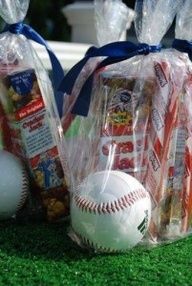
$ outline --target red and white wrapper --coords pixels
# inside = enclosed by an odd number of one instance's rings
[[[99,170],[107,169],[118,170],[131,174],[142,182],[146,171],[146,160],[148,147],[149,115],[152,95],[155,89],[155,84],[154,79],[148,79],[133,77],[123,77],[123,75],[115,76],[109,72],[103,72],[101,76],[102,95],[103,99],[102,107],[104,116],[102,117],[99,150],[99,159],[98,166]],[[142,93],[143,99],[139,100]]]
[[[164,236],[164,232],[166,232],[166,228],[169,223],[170,219],[171,205],[173,193],[173,183],[175,160],[177,133],[178,115],[181,92],[182,85],[178,84],[176,72],[174,74],[173,65],[168,61],[159,61],[154,63],[154,67],[159,89],[158,93],[154,95],[152,103],[151,122],[148,140],[149,147],[148,152],[148,163],[145,184],[146,189],[150,192],[153,206],[153,212],[151,226],[149,233],[152,240],[155,241],[159,238]],[[184,70],[180,69],[180,77],[184,76]]]
[[[182,233],[186,233],[191,230],[192,224],[192,76],[190,73],[189,75],[186,82],[185,89],[186,92],[185,97],[185,107],[187,120],[186,124],[187,134],[187,138],[185,148],[184,164],[185,168],[184,176],[183,180],[182,197]]]

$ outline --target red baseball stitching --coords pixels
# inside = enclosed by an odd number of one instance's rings
[[[102,203],[98,203],[100,204],[87,200],[89,199],[84,198],[77,193],[74,196],[74,200],[77,206],[78,207],[83,211],[91,213],[99,214],[111,214],[127,208],[131,206],[137,201],[140,199],[148,197],[148,193],[142,189],[138,189],[124,196],[119,198],[112,202]]]
[[[22,189],[20,201],[19,201],[16,212],[20,210],[20,207],[21,209],[27,197],[28,193],[29,186],[29,182],[27,178],[27,174],[25,169],[23,169],[22,172]]]

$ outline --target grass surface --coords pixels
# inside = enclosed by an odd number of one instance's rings
[[[180,285],[184,286],[192,285],[192,236],[168,245],[164,245],[148,249],[141,247],[136,247],[127,254],[115,255],[97,255],[86,252],[74,244],[67,235],[68,225],[62,223],[56,225],[40,224],[18,224],[9,222],[0,224],[0,286],[4,285],[9,286],[15,285],[36,286],[82,285],[127,285]]]

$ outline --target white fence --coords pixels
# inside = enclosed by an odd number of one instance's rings
[[[48,43],[51,48],[54,52],[58,58],[64,70],[68,70],[76,63],[83,58],[87,50],[90,46],[89,44],[85,44],[73,43],[62,42],[48,41]],[[32,41],[33,46],[34,46],[37,53],[44,65],[46,69],[51,69],[51,66],[48,55],[45,48],[42,46],[33,42]]]

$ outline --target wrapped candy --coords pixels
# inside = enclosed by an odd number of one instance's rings
[[[43,214],[49,221],[54,221],[68,215],[68,198],[67,185],[70,181],[70,177],[66,161],[66,149],[61,125],[55,99],[59,107],[59,93],[54,91],[53,87],[57,89],[63,74],[62,68],[58,60],[47,44],[40,35],[29,26],[22,22],[26,14],[29,5],[29,1],[2,0],[0,3],[0,14],[7,24],[3,32],[0,36],[0,102],[9,128],[11,142],[7,148],[14,154],[23,159],[31,175],[31,180],[34,185],[34,191],[32,191],[31,200],[38,201],[39,205],[35,210],[31,205],[30,215],[41,209]],[[30,41],[30,39],[44,46],[48,52],[52,66],[53,80],[53,86],[50,80],[48,74],[36,53]]]
[[[99,183],[90,182],[92,176],[105,171],[108,175],[104,177],[101,187],[97,189],[101,202],[109,182],[110,174],[117,172],[127,173],[139,181],[150,195],[152,208],[150,223],[146,237],[147,242],[155,243],[174,236],[170,235],[170,214],[172,210],[172,200],[175,183],[173,179],[176,161],[179,156],[177,141],[179,134],[177,126],[182,124],[182,98],[183,86],[186,79],[186,63],[171,50],[161,48],[160,41],[170,26],[182,1],[144,0],[137,0],[135,8],[136,15],[135,24],[136,32],[139,44],[135,44],[128,42],[122,42],[110,43],[100,48],[92,48],[84,59],[70,71],[68,77],[72,78],[82,67],[82,63],[90,56],[106,57],[97,64],[94,71],[82,85],[77,98],[73,103],[71,109],[63,115],[63,123],[69,115],[78,117],[78,121],[72,121],[65,134],[71,130],[78,136],[73,136],[73,140],[81,139],[81,145],[71,149],[72,158],[76,158],[77,165],[71,164],[71,168],[74,175],[74,181],[75,189],[72,201],[72,209],[74,214],[75,203],[88,213],[95,202],[92,192]],[[77,242],[82,241],[90,246],[90,238],[87,242],[82,237],[81,229],[76,226],[72,215],[72,226]],[[93,224],[89,224],[85,215],[84,233],[89,234],[95,231],[97,237],[97,219],[95,223],[95,229]],[[107,212],[110,204],[110,192],[108,201],[104,200],[101,208]],[[126,203],[120,198],[118,208]],[[68,85],[64,86],[65,78],[62,87],[64,91],[68,90]],[[92,196],[92,203],[86,200]],[[119,191],[121,194],[121,184],[119,184]]]

